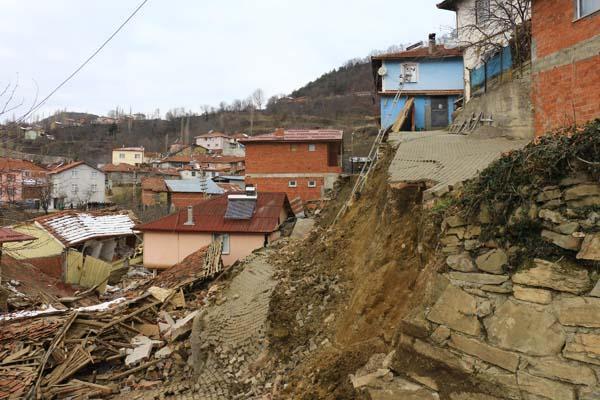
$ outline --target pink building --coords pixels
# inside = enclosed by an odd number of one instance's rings
[[[294,216],[285,193],[256,192],[253,188],[247,188],[245,193],[223,195],[201,202],[158,220],[134,227],[144,234],[144,267],[156,269],[166,269],[180,262],[189,255],[216,240],[223,240],[222,260],[225,266],[230,265],[259,248],[263,247],[280,236],[280,226],[289,218]]]
[[[20,202],[26,200],[40,200],[44,188],[47,188],[47,170],[29,161],[9,158],[0,158],[0,201],[3,203],[11,203]]]

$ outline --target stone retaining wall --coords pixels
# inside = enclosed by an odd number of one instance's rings
[[[585,176],[566,178],[559,185],[540,189],[523,188],[530,200],[524,202],[512,213],[508,224],[516,224],[525,220],[534,221],[542,225],[539,242],[557,247],[565,256],[528,259],[515,266],[520,249],[520,243],[510,243],[502,234],[504,227],[491,225],[490,213],[483,209],[478,216],[469,221],[457,216],[446,218],[442,225],[442,242],[445,266],[438,274],[436,285],[442,288],[441,293],[430,309],[405,323],[400,338],[401,343],[428,357],[501,386],[506,398],[580,400],[600,399],[600,286],[594,262],[600,261],[600,214],[593,210],[600,207],[600,184]],[[499,232],[497,237],[484,238],[482,232]]]

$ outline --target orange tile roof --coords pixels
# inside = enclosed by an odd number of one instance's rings
[[[84,161],[75,161],[77,162],[73,162],[56,167],[49,172],[51,174],[55,174],[60,173],[73,168],[81,165],[85,165],[89,166],[89,167],[97,170],[103,172],[97,168],[89,164],[88,164]]]
[[[47,172],[47,170],[30,161],[26,160],[7,158],[2,157],[0,160],[0,171],[6,172],[7,171],[20,171],[24,170],[42,172]]]
[[[110,163],[101,168],[103,169],[102,170],[107,173],[116,172],[132,172],[137,169],[136,168],[136,167],[130,164],[125,163],[121,163],[116,165],[111,163]]]
[[[137,226],[134,229],[142,231],[191,232],[270,233],[276,230],[283,221],[279,221],[280,213],[284,208],[291,214],[291,208],[285,193],[267,192],[259,192],[254,214],[251,219],[225,219],[228,202],[228,194],[222,195],[200,202],[193,206],[194,225],[185,225],[187,218],[187,208],[157,220]]]

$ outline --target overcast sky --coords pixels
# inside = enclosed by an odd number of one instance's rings
[[[366,56],[372,49],[384,49],[394,44],[410,43],[426,39],[429,32],[443,32],[454,23],[453,13],[436,9],[434,0],[236,0],[150,0],[144,7],[101,53],[43,107],[45,113],[58,109],[104,114],[118,105],[134,112],[151,112],[157,108],[164,114],[169,108],[178,107],[199,111],[202,104],[217,106],[219,102],[247,97],[255,88],[262,88],[268,96],[279,93],[288,93],[352,58]],[[12,80],[19,74],[20,95],[31,102],[34,94],[33,79],[39,84],[40,99],[46,95],[100,45],[142,0],[0,0],[0,84]]]

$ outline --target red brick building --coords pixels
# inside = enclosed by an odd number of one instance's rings
[[[246,184],[254,184],[259,191],[270,192],[285,192],[290,200],[299,197],[304,201],[318,200],[323,196],[326,189],[332,189],[334,183],[342,171],[342,144],[343,132],[339,130],[287,130],[279,129],[272,133],[245,138],[240,140],[246,147]]]
[[[532,58],[533,76],[532,101],[534,106],[536,135],[540,135],[557,128],[582,123],[600,117],[600,2],[596,0],[534,0],[532,7]]]

